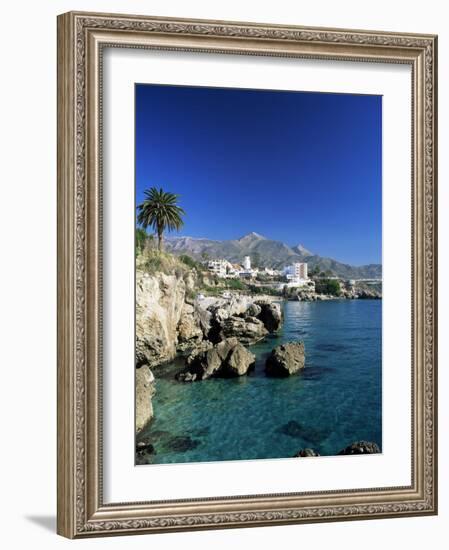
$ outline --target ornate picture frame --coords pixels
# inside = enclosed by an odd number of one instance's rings
[[[246,23],[71,12],[58,16],[58,473],[58,533],[68,538],[330,521],[428,515],[437,514],[437,37],[432,35],[313,28]],[[412,77],[412,140],[411,147],[412,169],[412,266],[412,317],[411,456],[412,483],[406,486],[280,494],[264,494],[152,501],[136,502],[105,503],[103,498],[102,395],[103,357],[102,168],[102,55],[105,47],[148,49],[246,55],[404,64],[410,66]]]

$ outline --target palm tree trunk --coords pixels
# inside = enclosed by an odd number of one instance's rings
[[[163,231],[160,229],[158,229],[158,251],[161,252],[162,252],[163,248]]]

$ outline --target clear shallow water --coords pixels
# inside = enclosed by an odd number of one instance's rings
[[[156,453],[138,459],[139,463],[170,463],[291,457],[301,448],[312,447],[322,455],[334,455],[351,443],[362,439],[375,442],[381,447],[382,440],[381,411],[381,300],[340,300],[325,302],[284,302],[284,325],[281,332],[249,348],[256,356],[256,368],[250,375],[231,379],[213,379],[192,383],[178,383],[172,376],[182,368],[183,361],[178,360],[155,371],[157,392],[153,399],[155,416],[145,434],[151,437]],[[264,373],[265,359],[275,345],[291,340],[301,340],[305,342],[306,364],[303,373],[283,379],[267,378]],[[286,428],[286,424],[293,421],[293,429]]]

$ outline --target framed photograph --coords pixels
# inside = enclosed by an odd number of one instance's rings
[[[58,17],[58,533],[71,538],[112,535],[437,514],[437,222],[436,218],[437,92],[437,36],[427,35],[71,12]]]

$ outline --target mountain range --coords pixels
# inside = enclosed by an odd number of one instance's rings
[[[282,242],[269,239],[254,232],[252,232],[238,239],[218,241],[205,238],[196,238],[184,236],[176,237],[165,237],[165,248],[176,255],[187,254],[197,259],[212,258],[223,258],[233,263],[242,263],[245,256],[250,256],[253,265],[259,264],[260,266],[280,269],[294,262],[308,262],[309,270],[318,266],[321,272],[331,271],[335,276],[358,279],[367,278],[380,279],[382,275],[382,264],[371,264],[359,266],[349,265],[328,257],[323,257],[308,250],[301,244],[292,247]]]

